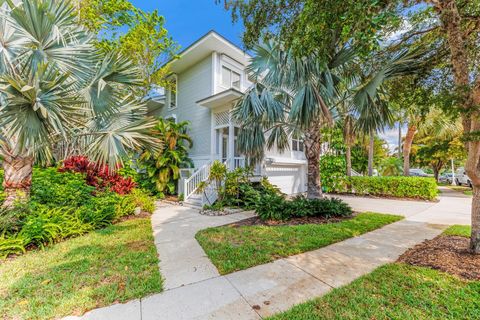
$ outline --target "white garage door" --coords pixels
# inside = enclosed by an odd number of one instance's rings
[[[277,165],[273,164],[266,167],[267,176],[270,182],[275,185],[279,187],[283,193],[290,195],[306,192],[306,165]]]

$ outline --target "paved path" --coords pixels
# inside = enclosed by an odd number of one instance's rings
[[[397,214],[405,216],[408,221],[426,222],[434,224],[443,224],[447,225],[458,224],[470,225],[471,221],[471,197],[446,187],[440,187],[439,202],[432,202],[405,200],[400,200],[377,198],[371,198],[348,196],[335,196],[339,197],[351,205],[354,210],[362,212],[368,211]]]
[[[127,303],[94,310],[86,314],[80,319],[124,320],[215,319],[259,319],[288,309],[294,305],[324,294],[334,288],[344,285],[386,263],[392,262],[408,248],[424,240],[433,238],[441,232],[442,227],[417,221],[405,220],[384,227],[363,235],[323,248],[230,274],[221,277],[193,237],[198,230],[233,222],[251,215],[247,213],[221,217],[200,216],[195,210],[178,206],[160,205],[152,218],[155,240],[160,256],[160,266],[162,274],[165,278],[165,292]],[[433,204],[420,203],[415,215],[420,214],[431,208]],[[389,207],[399,209],[400,203],[392,203]],[[379,208],[368,210],[380,212]],[[410,213],[407,205],[404,212]]]

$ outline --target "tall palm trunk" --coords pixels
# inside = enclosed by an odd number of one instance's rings
[[[3,204],[4,207],[10,207],[14,205],[16,201],[21,201],[26,199],[30,196],[30,192],[32,177],[32,172],[34,161],[33,157],[20,155],[18,156],[9,156],[5,157],[3,163],[4,175],[3,186],[6,198]]]
[[[346,172],[347,176],[351,176],[352,171],[351,154],[351,148],[354,143],[355,138],[353,130],[353,121],[351,117],[346,117],[344,125],[344,129],[343,131],[345,144],[346,146]]]
[[[369,140],[368,159],[368,176],[373,176],[373,167],[374,149],[374,133],[375,132],[371,131],[369,136]]]
[[[467,31],[462,28],[462,18],[458,9],[456,0],[446,0],[442,1],[431,1],[435,9],[439,15],[443,30],[446,34],[451,54],[451,58],[454,80],[457,90],[460,93],[459,100],[463,108],[462,119],[465,134],[477,134],[480,130],[480,114],[478,110],[478,105],[480,105],[480,77],[477,77],[475,85],[470,85],[470,64],[467,47]],[[465,168],[473,186],[473,193],[471,217],[472,222],[470,248],[472,253],[480,254],[480,144],[479,139],[472,139],[465,142],[468,153]]]
[[[409,176],[410,168],[410,154],[413,141],[417,128],[414,124],[409,124],[408,128],[403,147],[403,170],[404,176]]]
[[[399,125],[398,138],[398,158],[401,159],[402,157],[402,127],[401,129],[402,123],[400,122],[397,124]]]
[[[307,198],[311,199],[318,198],[322,198],[323,196],[321,184],[319,164],[320,158],[321,143],[320,124],[321,123],[317,122],[309,128],[309,129],[305,134],[304,144],[305,146],[305,153],[307,160]]]
[[[347,176],[351,176],[352,174],[352,169],[351,152],[351,147],[348,143],[346,146],[346,172]]]

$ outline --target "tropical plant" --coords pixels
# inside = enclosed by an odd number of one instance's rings
[[[413,50],[404,49],[395,52],[384,61],[377,61],[366,73],[365,80],[356,91],[353,101],[358,117],[356,123],[357,130],[361,131],[369,136],[368,171],[369,176],[373,175],[374,149],[374,140],[375,136],[378,131],[383,131],[385,127],[392,126],[394,122],[394,116],[392,110],[389,106],[387,101],[389,94],[387,88],[387,83],[395,79],[421,72],[424,63],[422,57],[425,53],[419,49]],[[376,68],[377,64],[381,67]]]
[[[179,123],[169,120],[160,119],[150,134],[162,142],[163,148],[157,151],[153,151],[149,149],[145,149],[140,156],[138,161],[139,167],[145,171],[146,178],[154,187],[154,192],[160,194],[168,193],[174,195],[176,188],[176,183],[180,176],[180,169],[193,167],[193,162],[188,156],[188,151],[192,146],[192,138],[187,134],[187,130],[189,123],[185,121]]]
[[[124,195],[125,194],[129,194],[134,188],[136,184],[131,177],[124,177],[119,172],[111,170],[108,166],[95,163],[88,160],[88,157],[82,156],[71,156],[63,161],[62,166],[59,170],[61,172],[75,172],[85,174],[87,184],[96,188],[96,190],[102,192],[109,191]]]
[[[22,194],[27,197],[30,191],[33,162],[48,163],[54,158],[54,151],[60,146],[68,146],[89,156],[93,161],[104,164],[108,163],[113,168],[129,150],[147,146],[154,149],[160,146],[159,141],[149,136],[149,130],[156,123],[146,116],[146,108],[135,95],[135,90],[142,82],[138,68],[129,60],[117,52],[99,53],[93,45],[93,36],[79,25],[75,9],[70,1],[38,0],[22,1],[16,5],[10,0],[0,10],[0,37],[3,49],[0,53],[0,153],[5,173],[3,184],[7,197],[3,205],[10,206]]]
[[[303,138],[308,165],[307,198],[317,198],[322,196],[319,168],[319,161],[321,142],[320,127],[324,124],[332,123],[332,115],[328,104],[336,93],[336,86],[341,80],[338,75],[343,67],[353,58],[353,52],[349,49],[332,48],[332,55],[328,62],[322,62],[324,57],[320,57],[314,54],[304,57],[297,57],[292,50],[284,50],[281,43],[272,41],[255,47],[255,55],[248,68],[249,72],[255,76],[256,82],[236,105],[233,111],[234,116],[242,125],[238,138],[239,150],[255,160],[263,157],[264,147],[270,148],[275,147],[280,150],[284,150],[290,147],[289,141],[292,136],[299,136]]]
[[[379,170],[380,175],[385,176],[396,176],[400,175],[401,171],[402,163],[401,159],[400,159],[396,157],[388,157],[383,159],[380,163]]]

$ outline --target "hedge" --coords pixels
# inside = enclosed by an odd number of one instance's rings
[[[387,196],[389,197],[408,198],[428,200],[434,200],[438,193],[437,185],[435,179],[422,177],[379,177],[357,176],[346,177],[342,187],[337,187],[336,192],[341,193],[349,193],[357,195]]]

